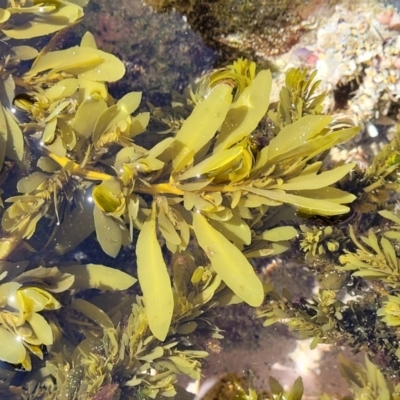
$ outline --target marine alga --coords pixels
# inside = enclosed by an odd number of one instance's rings
[[[7,345],[0,352],[0,360],[39,372],[41,376],[28,375],[24,385],[28,398],[41,396],[77,399],[106,397],[123,398],[175,396],[177,376],[182,373],[194,379],[200,378],[205,337],[222,338],[213,321],[213,309],[243,302],[255,308],[267,326],[281,321],[304,337],[313,337],[313,347],[321,343],[347,343],[356,350],[367,350],[373,358],[384,354],[383,371],[393,373],[398,366],[396,308],[399,264],[397,247],[399,219],[390,200],[398,188],[399,144],[397,136],[364,172],[351,163],[329,163],[324,158],[331,148],[355,136],[358,127],[340,128],[331,116],[322,114],[323,95],[316,95],[315,72],[298,69],[289,70],[278,104],[269,102],[273,78],[270,70],[257,70],[255,63],[241,59],[226,67],[204,75],[181,105],[187,115],[177,120],[164,118],[167,109],[156,110],[158,121],[169,121],[173,127],[154,143],[138,142],[138,135],[152,132],[148,127],[151,113],[140,110],[141,94],[134,91],[114,100],[106,85],[123,77],[125,65],[116,57],[98,49],[92,34],[86,33],[78,46],[61,49],[47,48],[41,52],[13,47],[3,72],[18,62],[18,54],[34,61],[19,77],[7,76],[3,81],[0,112],[1,132],[0,160],[4,175],[2,229],[0,241],[1,279],[0,335]],[[281,294],[260,279],[251,261],[259,257],[276,257],[283,253],[294,254],[319,276],[334,275],[312,299],[296,299],[286,290]],[[136,267],[127,272],[97,264],[45,266],[74,249],[94,233],[104,254],[116,258],[122,249],[130,253]],[[358,301],[341,301],[338,290],[352,279],[360,280],[360,288],[368,287],[368,294]],[[301,380],[296,381],[290,394],[285,394],[279,383],[271,379],[271,391],[276,398],[301,398],[303,391]],[[34,12],[32,16],[75,10],[78,19],[80,7],[63,2]],[[137,275],[140,290],[113,294],[130,288],[136,281],[132,274]],[[378,210],[371,225],[365,212]],[[12,7],[1,14],[11,24]],[[44,359],[44,363],[31,363],[31,355]],[[25,251],[38,252],[28,263]],[[6,166],[15,161],[13,174]],[[14,272],[22,265],[26,273]],[[242,396],[257,396],[255,390]],[[5,34],[18,28],[8,27]],[[89,289],[99,290],[95,296]]]

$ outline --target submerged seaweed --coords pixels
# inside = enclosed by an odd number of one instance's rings
[[[223,339],[214,321],[214,308],[246,302],[267,325],[282,322],[305,338],[313,338],[312,347],[320,343],[347,344],[356,351],[365,350],[373,360],[380,361],[382,372],[366,358],[367,370],[341,359],[342,366],[357,400],[369,392],[371,398],[398,398],[383,374],[399,376],[399,268],[398,245],[400,221],[393,200],[398,190],[399,146],[398,133],[364,172],[353,163],[329,163],[325,156],[332,148],[356,136],[359,128],[339,126],[333,117],[322,114],[323,95],[317,95],[316,73],[300,69],[289,70],[278,102],[269,104],[273,75],[245,58],[205,75],[180,98],[181,115],[151,106],[155,119],[167,125],[166,135],[151,145],[138,145],[137,137],[149,130],[150,112],[140,112],[141,93],[131,92],[116,100],[110,95],[107,84],[123,77],[126,68],[118,58],[97,48],[93,35],[86,33],[78,46],[54,50],[50,44],[39,52],[32,47],[12,45],[18,39],[52,33],[82,18],[82,5],[62,1],[46,5],[10,3],[0,11],[2,33],[10,39],[7,55],[2,59],[0,95],[0,155],[2,203],[0,249],[0,360],[29,372],[17,388],[5,383],[1,392],[14,398],[123,399],[174,397],[178,391],[177,381],[180,374],[199,380],[203,359],[209,355],[205,345],[207,338]],[[251,259],[294,254],[321,282],[321,290],[311,299],[294,299],[287,289],[280,293],[259,278]],[[135,244],[136,270],[125,271],[92,263],[52,267],[54,257],[67,254],[94,233],[104,254],[116,258],[122,248]],[[269,394],[261,394],[232,374],[224,381],[234,399],[301,399],[304,389],[300,378],[288,393],[271,377]],[[344,301],[338,292],[352,280],[359,280],[360,298]],[[32,60],[27,70],[14,74],[20,60]],[[137,275],[140,292],[130,288],[137,282],[132,274]],[[27,251],[40,254],[28,261]],[[54,23],[62,16],[66,25]]]

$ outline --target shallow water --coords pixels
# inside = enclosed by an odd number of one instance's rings
[[[316,68],[323,58],[312,46],[319,31],[335,12],[333,1],[309,1],[306,6],[289,6],[266,0],[251,1],[189,2],[174,2],[169,10],[167,2],[155,2],[151,5],[138,0],[122,0],[117,3],[98,0],[92,0],[86,8],[84,20],[59,37],[59,47],[79,43],[84,32],[89,31],[93,33],[99,49],[112,53],[122,60],[127,72],[122,79],[109,85],[109,93],[117,99],[132,91],[141,91],[143,95],[139,108],[134,113],[149,111],[148,101],[157,107],[170,105],[172,91],[182,92],[188,84],[205,72],[229,63],[241,56],[251,58],[258,62],[259,68],[272,67],[275,82],[282,83],[283,72],[292,64]],[[236,304],[230,308],[217,308],[215,320],[218,327],[224,331],[225,338],[220,342],[199,335],[189,338],[188,343],[198,339],[200,349],[211,352],[202,370],[202,382],[228,372],[239,374],[252,370],[257,388],[267,388],[269,375],[276,377],[287,389],[300,374],[306,389],[304,399],[316,399],[323,391],[339,397],[349,393],[347,387],[340,373],[336,359],[338,351],[350,356],[350,350],[340,346],[320,345],[317,350],[309,351],[310,341],[301,341],[282,324],[265,328],[248,307]],[[116,257],[105,255],[93,234],[68,253],[61,255],[55,254],[50,245],[43,249],[43,239],[51,235],[51,228],[43,224],[39,231],[27,245],[21,245],[6,259],[17,263],[26,259],[31,260],[30,268],[42,266],[53,267],[70,264],[101,264],[137,277],[135,250],[137,229],[133,236],[133,242],[123,247]],[[77,298],[100,305],[108,311],[120,307],[122,311],[113,313],[113,323],[121,317],[121,326],[127,326],[126,306],[120,304],[126,295],[113,294],[103,299],[96,297],[106,289],[106,279],[91,290],[58,297],[66,310],[57,317],[58,325],[74,346],[65,347],[65,352],[70,354],[84,336],[95,337],[102,334],[93,327],[87,310],[77,308],[71,313],[71,302]],[[292,257],[264,258],[253,264],[264,282],[272,282],[277,289],[287,288],[296,299],[311,298],[317,291],[315,276],[296,260]],[[367,161],[380,150],[380,143],[371,145],[371,137],[366,130],[362,137],[337,150],[331,159]],[[26,373],[20,371],[21,365],[15,367],[4,363],[1,372],[6,386],[14,386],[15,398],[25,395]],[[79,367],[71,362],[63,367],[65,375],[58,377],[64,384],[63,398],[73,400],[75,387],[82,377]],[[2,182],[3,200],[17,194],[15,184],[22,174],[14,169]],[[115,385],[122,373],[112,383],[108,382],[92,399],[119,399]],[[150,124],[150,134],[138,137],[137,144],[149,148],[159,140],[159,135]],[[365,3],[358,5],[346,1],[341,5],[348,8],[349,18],[368,12]],[[196,392],[197,386],[187,377],[179,377],[180,385]],[[380,133],[385,132],[387,121],[380,121],[374,116],[373,121]],[[137,284],[127,291],[132,297],[141,293]],[[38,375],[43,364],[34,358],[33,369]],[[110,162],[104,157],[102,168],[110,174]],[[85,189],[85,201],[93,200],[91,189]],[[87,221],[82,219],[76,230],[86,230]],[[83,324],[78,333],[67,326],[73,324]],[[47,397],[44,391],[37,397],[22,398],[52,398],[50,389]],[[32,160],[24,160],[29,171],[33,170]],[[92,375],[107,376],[99,367]],[[165,248],[164,255],[168,262],[174,260]],[[56,344],[51,351],[62,352],[61,344]],[[330,111],[336,112],[335,104],[327,104]],[[42,346],[45,359],[49,357],[46,346]],[[152,197],[145,191],[144,200],[148,201]],[[32,150],[34,159],[41,150]],[[361,116],[349,116],[359,122]],[[346,90],[345,104],[350,99]],[[86,276],[81,276],[82,281],[89,280]],[[134,332],[139,332],[140,327],[135,326]],[[128,309],[133,300],[127,300]],[[33,253],[32,248],[43,250]],[[308,46],[308,52],[301,51]]]

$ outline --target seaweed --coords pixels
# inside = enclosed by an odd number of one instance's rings
[[[108,399],[173,397],[179,393],[178,375],[200,379],[203,359],[210,355],[204,341],[224,338],[215,321],[215,309],[245,302],[267,326],[283,322],[301,338],[312,338],[312,348],[321,343],[346,344],[355,351],[365,351],[380,368],[366,358],[366,371],[348,361],[340,360],[356,399],[369,389],[373,398],[396,398],[391,384],[384,376],[399,376],[399,264],[398,247],[400,219],[392,202],[398,190],[399,131],[364,172],[353,162],[330,162],[325,158],[331,148],[352,139],[360,128],[339,126],[331,116],[322,114],[323,95],[316,95],[316,71],[289,69],[278,103],[269,103],[273,77],[270,70],[258,70],[254,62],[244,59],[205,74],[169,107],[141,111],[141,92],[129,92],[117,100],[109,94],[108,84],[122,78],[126,67],[117,57],[98,49],[93,35],[87,32],[77,46],[56,49],[51,42],[43,49],[14,45],[18,40],[53,33],[78,21],[83,15],[83,5],[62,1],[30,5],[9,3],[0,13],[2,34],[9,39],[1,62],[0,99],[1,234],[0,239],[0,333],[1,339],[0,360],[29,372],[18,388],[1,387],[2,394],[24,398]],[[314,298],[296,298],[285,288],[281,293],[261,279],[252,262],[259,257],[277,258],[293,256],[316,275],[322,286]],[[80,264],[58,261],[94,234],[101,250],[115,259],[123,248],[131,253],[133,267],[125,270],[93,263]],[[304,389],[300,377],[288,393],[271,377],[269,394],[262,394],[235,375],[227,375],[222,386],[235,398],[301,399]],[[151,122],[165,123],[168,129],[151,145],[142,138],[153,132]],[[342,288],[359,293],[356,299],[344,300],[339,296]],[[28,68],[14,73],[21,61],[29,61]],[[365,389],[367,380],[377,382]]]

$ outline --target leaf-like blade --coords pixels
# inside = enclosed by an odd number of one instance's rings
[[[239,142],[253,132],[262,118],[266,114],[269,104],[269,99],[272,82],[271,72],[267,69],[259,72],[253,81],[243,92],[237,101],[233,103],[227,115],[214,148],[214,154],[228,148]]]
[[[11,14],[10,12],[2,8],[0,8],[0,23],[4,23],[5,22],[10,18]]]
[[[77,5],[70,2],[60,2],[58,8],[51,5],[48,9],[52,11],[47,13],[40,13],[40,8],[43,4],[36,5],[33,7],[28,7],[8,8],[7,12],[15,13],[19,13],[23,12],[28,13],[32,13],[33,18],[27,20],[27,22],[9,29],[4,29],[3,32],[9,37],[15,39],[30,39],[35,37],[47,35],[58,31],[71,25],[83,16],[83,9]],[[39,14],[35,16],[34,14]]]
[[[133,137],[142,133],[145,131],[148,124],[150,120],[150,113],[148,112],[143,112],[134,117],[132,117],[131,124],[129,131],[129,137],[133,138]]]
[[[291,226],[281,226],[283,227],[279,227],[273,228],[264,232],[263,231],[262,237],[265,241],[266,240],[274,242],[277,242],[285,240],[290,240],[297,236],[297,232],[295,228]]]
[[[24,147],[24,141],[22,132],[20,128],[13,118],[8,110],[3,107],[3,110],[5,118],[8,131],[8,134],[6,150],[6,156],[14,160],[22,161],[23,157]]]
[[[258,156],[254,171],[258,171],[269,167],[275,163],[282,162],[291,158],[298,159],[305,157],[310,160],[317,155],[322,153],[326,150],[331,148],[339,143],[350,139],[359,131],[359,127],[347,128],[326,133],[325,131],[331,121],[330,117],[324,116],[308,115],[293,123],[284,127],[270,143],[269,145],[261,150]]]
[[[86,32],[82,37],[80,46],[83,47],[88,47],[92,48],[97,49],[97,45],[94,36],[90,32]]]
[[[365,385],[362,379],[363,373],[362,375],[363,370],[362,366],[358,363],[356,363],[344,357],[340,352],[338,356],[340,371],[341,373],[348,383],[355,384],[361,388]]]
[[[247,223],[241,218],[239,216],[233,215],[229,220],[220,222],[221,221],[210,221],[210,223],[228,239],[234,243],[238,245],[250,245],[251,241],[251,230]]]
[[[34,312],[27,316],[27,320],[31,326],[35,334],[39,340],[41,344],[47,345],[51,345],[53,342],[53,334],[50,326],[44,317],[38,313]]]
[[[73,128],[75,132],[84,137],[89,138],[92,132],[98,118],[101,113],[107,109],[107,104],[102,98],[98,99],[94,97],[90,97],[82,102],[77,111],[73,123]]]
[[[283,394],[284,394],[284,390],[279,381],[272,377],[270,377],[269,380],[269,384],[272,394],[278,398]]]
[[[0,347],[0,360],[7,362],[11,364],[19,364],[23,362],[26,356],[26,351],[24,346],[21,342],[17,340],[16,336],[12,333],[1,327],[0,328],[0,341],[2,345]]]
[[[298,378],[297,378],[292,387],[288,395],[287,396],[287,400],[302,400],[302,398],[304,390],[303,382],[301,377],[300,377]]]
[[[176,167],[187,154],[192,150],[195,154],[213,138],[217,130],[222,124],[230,106],[232,100],[231,87],[224,84],[216,86],[211,92],[206,99],[196,106],[190,116],[186,119],[181,128],[175,137],[173,166]]]
[[[71,307],[76,310],[80,312],[99,325],[104,328],[113,328],[114,326],[111,320],[107,314],[96,306],[90,303],[85,300],[79,298],[72,301]]]
[[[130,115],[121,108],[120,110],[117,105],[113,105],[102,112],[99,116],[93,129],[92,134],[92,140],[95,144],[99,140],[102,134],[103,134],[112,127],[116,125],[121,121],[126,119]]]
[[[6,147],[8,135],[8,131],[7,127],[6,118],[2,107],[0,105],[0,172],[5,158],[6,151]]]
[[[343,178],[346,174],[352,170],[356,163],[355,162],[349,163],[318,174],[315,172],[308,174],[302,174],[285,182],[282,184],[276,184],[270,188],[276,188],[284,190],[313,190],[323,188],[329,186]]]
[[[326,128],[332,120],[332,117],[319,115],[308,115],[293,123],[284,127],[275,138],[273,138],[267,147],[262,150],[262,152],[267,152],[268,161],[272,163],[272,160],[278,159],[292,150],[301,146],[305,143],[312,137],[320,133],[322,129]]]
[[[370,361],[367,355],[365,355],[365,363],[368,379],[368,383],[380,394],[379,398],[383,400],[390,400],[391,397],[388,392],[388,387],[385,379],[382,373],[377,366]]]
[[[199,213],[193,213],[193,227],[197,238],[200,245],[207,255],[211,262],[212,266],[229,288],[242,299],[250,305],[256,307],[261,305],[264,297],[264,293],[262,284],[254,271],[252,266],[238,248],[225,238],[221,233],[214,229],[204,216]]]
[[[284,191],[272,190],[266,190],[254,188],[242,188],[243,190],[247,190],[251,192],[271,199],[276,201],[280,201],[284,203],[290,204],[303,211],[304,212],[321,215],[327,215],[325,216],[345,214],[350,211],[349,207],[339,204],[324,200],[316,199],[309,198],[286,193]]]
[[[400,226],[400,219],[397,215],[390,211],[386,210],[380,210],[382,211],[378,211],[378,215],[379,214],[383,217],[388,219],[392,221],[396,224]]]
[[[163,210],[161,209],[160,208],[158,215],[158,225],[161,233],[167,241],[171,242],[173,244],[180,245],[181,241],[181,239],[172,223],[165,214]]]
[[[125,290],[132,286],[136,282],[135,278],[128,274],[115,268],[105,266],[96,264],[87,264],[85,265],[76,265],[58,268],[61,272],[71,274],[75,277],[75,279],[71,289],[86,289],[93,288],[105,291],[106,290],[118,291]]]
[[[300,195],[305,197],[312,198],[329,201],[335,203],[341,204],[345,204],[353,202],[356,198],[356,196],[352,194],[337,188],[333,187],[326,187],[321,189],[309,190],[294,191],[290,194],[296,195]]]
[[[94,221],[97,238],[102,248],[105,253],[112,257],[116,257],[119,251],[122,244],[122,233],[121,229],[115,220],[115,219],[107,215],[97,207],[94,207]]]
[[[100,50],[87,47],[80,47],[76,46],[64,50],[60,50],[41,54],[36,60],[31,70],[26,73],[27,76],[34,76],[40,73],[51,69],[51,73],[54,74],[62,71],[77,75],[85,79],[95,81],[113,82],[121,78],[125,72],[124,64],[116,57]]]
[[[132,92],[128,93],[119,100],[118,100],[117,104],[118,108],[122,109],[123,110],[129,115],[133,113],[136,110],[140,103],[142,95],[141,92]]]
[[[73,249],[85,240],[95,229],[93,214],[94,204],[86,199],[82,203],[82,207],[78,207],[74,208],[68,217],[64,219],[56,233],[53,241],[51,245],[57,254],[64,254]]]
[[[45,174],[38,171],[37,171],[33,173],[32,174],[20,179],[17,184],[17,188],[18,192],[23,193],[29,193],[33,191],[43,182],[47,179],[48,179],[48,175]]]
[[[238,156],[240,156],[244,149],[238,146],[237,146],[215,154],[214,154],[202,161],[179,176],[179,180],[185,180],[190,178],[199,177],[204,174],[212,173],[216,170],[224,168],[228,169],[229,165],[236,161]]]
[[[171,323],[174,304],[170,278],[167,269],[157,237],[156,228],[156,210],[154,202],[153,204],[152,211],[144,223],[139,235],[136,248],[138,276],[145,302],[145,308],[150,328],[154,336],[159,340],[164,341],[166,337]]]

